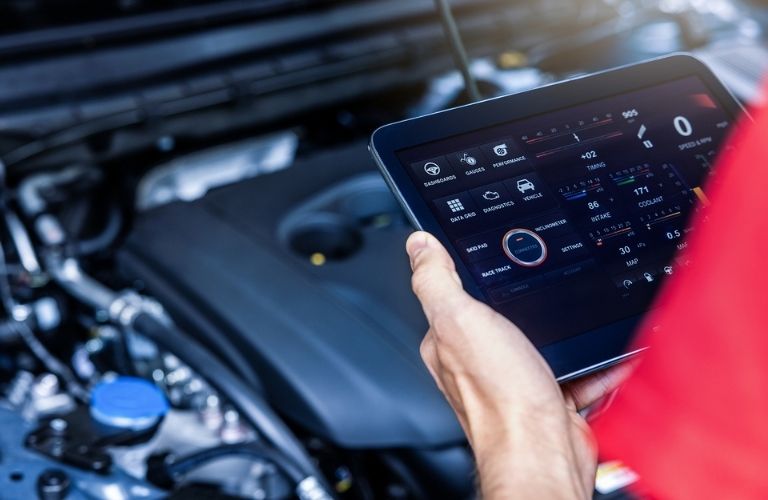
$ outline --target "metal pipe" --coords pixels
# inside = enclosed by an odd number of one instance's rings
[[[447,0],[435,0],[436,7],[440,16],[441,22],[453,56],[456,65],[462,75],[467,93],[471,101],[476,102],[482,99],[477,83],[471,72],[466,50],[460,33],[457,26],[450,6]]]

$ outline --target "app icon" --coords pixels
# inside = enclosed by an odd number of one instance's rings
[[[642,274],[644,278],[647,282],[654,282],[654,278],[652,274],[648,272],[646,272]]]
[[[460,159],[460,162],[465,164],[469,166],[475,166],[477,163],[477,159],[467,153],[463,153],[463,154]]]
[[[664,273],[667,275],[672,275],[674,271],[673,270],[672,266],[665,266],[663,269]]]
[[[535,191],[536,189],[534,183],[527,179],[521,179],[517,181],[516,185],[519,192],[524,194],[528,191]]]
[[[460,212],[465,210],[465,208],[459,199],[457,198],[458,199],[453,199],[446,202],[447,206],[450,208],[451,212],[455,213]]]
[[[644,143],[643,144],[646,149],[652,149],[654,146],[651,140],[646,140],[642,142]]]
[[[499,192],[495,191],[486,191],[486,192],[482,194],[482,196],[485,200],[489,201],[493,201],[498,200],[501,196]]]
[[[508,148],[506,143],[502,143],[504,144],[500,144],[493,147],[493,151],[496,155],[500,157],[504,157],[508,155]]]
[[[631,279],[625,279],[624,281],[623,279],[623,284],[624,288],[628,289],[632,287],[634,283]]]
[[[424,169],[427,174],[431,176],[436,176],[440,174],[441,170],[440,166],[438,165],[434,162],[428,162],[424,164]]]

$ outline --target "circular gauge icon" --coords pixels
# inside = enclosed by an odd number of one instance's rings
[[[546,244],[538,234],[532,231],[525,229],[517,228],[509,231],[505,234],[502,240],[502,246],[505,253],[512,261],[521,266],[526,267],[535,267],[540,265],[546,260],[548,253]]]

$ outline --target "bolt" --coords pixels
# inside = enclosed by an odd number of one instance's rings
[[[233,410],[228,410],[224,412],[223,419],[224,420],[220,430],[220,439],[225,443],[230,444],[244,441],[248,436],[247,430],[241,422],[239,414]]]
[[[191,378],[192,374],[191,370],[185,366],[181,366],[166,374],[166,381],[168,385],[174,385],[181,384],[187,381]]]
[[[62,500],[66,498],[71,484],[69,477],[64,471],[57,469],[47,469],[38,476],[37,485],[37,489],[38,495],[41,500]]]
[[[166,370],[170,371],[178,368],[181,364],[180,360],[172,354],[167,354],[163,356],[163,362],[166,368]]]
[[[224,414],[224,419],[226,423],[231,425],[239,423],[240,418],[238,413],[236,411],[232,410],[227,410]]]
[[[199,411],[199,415],[205,427],[211,430],[219,430],[223,422],[223,418],[221,404],[219,397],[213,394],[211,394],[206,397],[204,402],[202,403]]]
[[[34,392],[35,396],[43,398],[53,396],[59,392],[59,380],[54,374],[49,373],[38,376],[33,390]]]
[[[68,427],[68,422],[61,418],[53,418],[49,423],[49,427],[57,433],[62,433],[66,431]]]
[[[206,407],[209,408],[219,408],[220,406],[220,399],[217,395],[213,394],[211,394],[206,398],[205,403]]]
[[[158,368],[158,369],[153,370],[152,375],[152,379],[158,384],[165,382],[165,378],[166,376],[164,371]]]

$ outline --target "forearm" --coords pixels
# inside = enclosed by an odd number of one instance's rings
[[[474,440],[473,447],[476,456],[481,493],[484,500],[519,499],[549,499],[558,500],[587,499],[591,498],[594,476],[591,467],[584,468],[581,462],[579,450],[574,449],[574,444],[568,439],[564,438],[569,432],[561,432],[545,425],[526,423],[511,424],[517,429],[511,432],[501,431],[495,440],[489,436]]]

